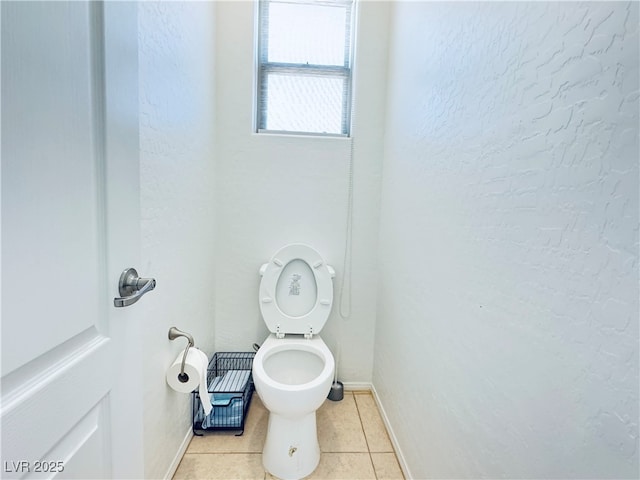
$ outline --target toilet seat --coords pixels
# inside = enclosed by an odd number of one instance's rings
[[[264,383],[271,387],[281,391],[294,392],[307,391],[327,382],[327,378],[332,379],[334,374],[335,362],[331,352],[320,336],[315,336],[310,340],[306,340],[300,337],[288,337],[284,339],[276,339],[272,333],[263,342],[255,355],[252,365],[254,379],[259,378],[258,383]],[[272,374],[268,372],[267,363],[273,356],[290,352],[308,354],[318,357],[318,370],[302,381],[283,381],[281,377],[272,373],[288,369],[271,369]],[[295,365],[294,371],[300,373],[301,362],[291,362],[286,365]],[[291,412],[292,406],[287,406],[286,411]],[[321,396],[323,401],[326,396]]]
[[[303,244],[288,244],[275,253],[269,263],[262,265],[260,272],[262,276],[259,291],[259,302],[262,316],[270,332],[274,333],[280,338],[286,334],[304,334],[309,337],[320,332],[329,317],[333,301],[333,284],[332,279],[335,275],[333,268],[326,264],[318,252],[310,246]],[[313,288],[312,281],[315,281],[315,298],[313,298]]]

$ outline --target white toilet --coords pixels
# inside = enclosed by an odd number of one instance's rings
[[[263,466],[271,474],[285,480],[302,478],[312,473],[318,465],[320,454],[316,428],[316,411],[326,399],[332,385],[335,365],[332,354],[319,335],[330,313],[333,301],[333,284],[334,270],[325,263],[317,251],[305,244],[290,244],[279,250],[259,271],[262,277],[259,290],[259,303],[263,318],[271,333],[259,348],[253,361],[253,378],[256,390],[265,406],[270,412],[266,439],[263,451]]]

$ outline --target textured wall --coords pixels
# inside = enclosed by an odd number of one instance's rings
[[[351,147],[351,139],[253,134],[254,51],[254,2],[218,2],[217,7],[217,68],[220,73],[216,83],[217,122],[216,219],[216,303],[215,314],[216,350],[250,350],[253,342],[261,343],[268,333],[260,314],[258,302],[259,268],[280,248],[288,243],[303,242],[316,248],[337,273],[334,285],[335,301],[331,316],[321,335],[335,354],[339,340],[343,347],[339,367],[341,381],[370,382],[371,378],[375,316],[375,280],[382,144],[384,69],[386,45],[387,4],[366,5],[362,7],[358,46],[354,137],[355,191],[351,307],[351,317],[344,321],[338,313],[345,247],[348,164]]]
[[[140,2],[139,7],[139,52],[142,238],[142,265],[136,266],[141,275],[156,277],[157,288],[143,300],[146,311],[144,344],[145,364],[145,478],[164,478],[190,428],[190,396],[171,391],[165,381],[166,369],[185,346],[186,340],[168,341],[167,334],[170,325],[194,334],[197,345],[209,354],[213,351],[213,327],[215,267],[214,262],[214,88],[214,5],[209,2]]]
[[[373,379],[413,477],[419,478],[638,478],[638,3],[437,3],[397,2],[392,22],[379,258],[381,262]]]

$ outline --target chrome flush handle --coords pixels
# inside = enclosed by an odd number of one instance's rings
[[[139,277],[137,271],[133,268],[128,268],[121,274],[118,285],[121,298],[114,298],[114,307],[126,307],[135,303],[146,293],[154,289],[156,285],[155,279],[151,278],[143,278]]]

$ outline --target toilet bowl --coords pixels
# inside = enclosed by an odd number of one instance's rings
[[[326,399],[333,381],[335,363],[332,353],[318,334],[329,316],[333,300],[333,269],[325,263],[317,252],[309,246],[301,244],[292,244],[282,248],[260,270],[262,277],[259,294],[260,309],[264,320],[271,333],[259,348],[253,361],[253,378],[256,390],[269,413],[268,429],[262,456],[264,469],[280,479],[300,479],[312,473],[319,463],[320,455],[316,425],[316,411]]]

